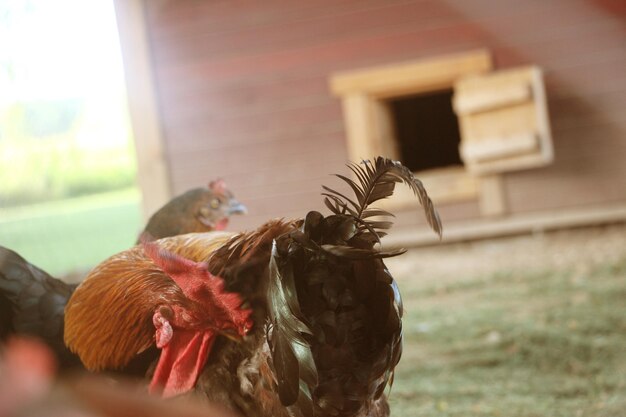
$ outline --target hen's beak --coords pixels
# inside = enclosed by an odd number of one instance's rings
[[[238,214],[247,214],[247,210],[246,206],[234,199],[231,199],[229,203],[228,213],[229,215]]]

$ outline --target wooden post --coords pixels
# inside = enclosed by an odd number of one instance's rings
[[[484,216],[501,216],[507,214],[507,208],[505,190],[502,176],[497,174],[480,177],[480,198],[479,203],[481,214]]]
[[[153,85],[153,77],[151,65],[150,53],[145,22],[144,0],[114,0],[119,35],[124,65],[128,103],[134,139],[138,170],[137,179],[142,196],[142,208],[144,219],[148,217],[171,198],[168,169],[164,152],[156,95]]]

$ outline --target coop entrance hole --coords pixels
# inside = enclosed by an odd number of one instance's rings
[[[462,165],[459,153],[460,138],[458,120],[452,108],[452,90],[446,90],[392,99],[388,102],[391,108],[397,145],[401,161],[414,172],[422,171],[431,169]]]

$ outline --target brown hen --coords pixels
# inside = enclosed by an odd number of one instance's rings
[[[210,182],[207,188],[194,188],[172,199],[149,218],[143,233],[155,239],[188,233],[213,231],[214,230],[223,230],[227,227],[230,215],[244,214],[248,211],[245,206],[238,201],[227,187],[221,178]]]

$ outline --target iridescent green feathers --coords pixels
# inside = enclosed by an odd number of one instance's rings
[[[391,226],[391,221],[371,220],[376,216],[393,216],[386,211],[370,207],[372,203],[392,195],[396,184],[402,181],[413,190],[423,207],[429,224],[440,237],[442,229],[439,217],[423,186],[408,169],[396,161],[379,157],[372,161],[363,161],[361,165],[350,164],[357,181],[337,175],[351,187],[355,195],[354,199],[324,186],[325,204],[334,213],[326,217],[317,212],[309,212],[298,229],[287,232],[274,240],[270,261],[267,297],[269,318],[267,332],[281,402],[288,407],[293,415],[312,416],[324,415],[351,416],[372,405],[382,394],[392,375],[401,353],[402,330],[401,326],[402,306],[397,286],[381,259],[403,252],[381,252],[375,245]]]

